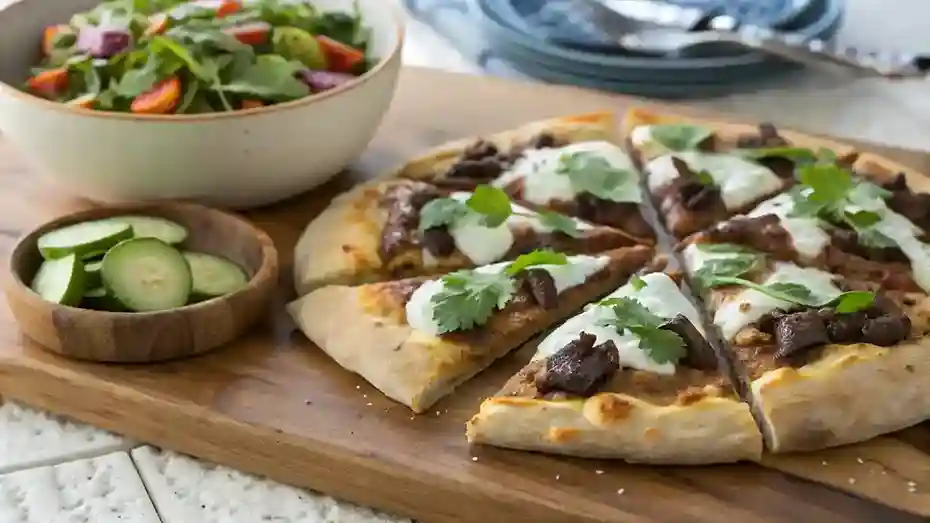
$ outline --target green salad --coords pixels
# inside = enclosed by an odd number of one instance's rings
[[[88,12],[74,15],[69,23],[47,27],[42,38],[43,59],[25,85],[25,90],[40,97],[87,109],[148,114],[196,114],[254,108],[302,98],[342,85],[367,71],[372,61],[366,52],[369,34],[358,13],[322,12],[309,3],[281,0],[202,0],[190,3],[171,0],[117,0],[104,3]]]

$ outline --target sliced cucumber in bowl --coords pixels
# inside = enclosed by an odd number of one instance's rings
[[[74,254],[80,259],[89,258],[104,252],[113,246],[122,241],[133,237],[133,229],[129,224],[105,219],[78,223],[50,231],[40,236],[37,241],[38,248],[43,257],[48,260],[52,260]]]
[[[129,215],[110,218],[113,222],[127,224],[132,227],[134,237],[139,238],[154,238],[159,239],[171,245],[177,245],[183,243],[188,237],[188,230],[183,226],[175,222],[165,218],[151,216],[133,215]]]
[[[84,293],[86,276],[84,266],[75,254],[70,254],[63,257],[43,262],[39,268],[30,285],[33,291],[47,301],[64,305],[74,306],[79,304]]]
[[[193,278],[192,289],[192,301],[201,301],[229,294],[240,289],[248,284],[249,279],[246,273],[236,264],[222,257],[198,252],[184,252],[183,255],[189,264]]]
[[[133,238],[122,242],[110,249],[104,257],[101,267],[101,277],[106,293],[114,298],[126,310],[138,312],[150,312],[182,307],[188,303],[191,293],[193,279],[190,267],[181,252],[162,240],[155,238]]]

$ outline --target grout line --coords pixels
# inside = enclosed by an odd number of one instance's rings
[[[167,519],[160,513],[159,507],[151,493],[149,486],[145,478],[134,457],[132,452],[127,451],[130,460],[140,479],[146,494],[148,497],[157,517],[161,523],[166,523]],[[140,445],[138,448],[146,445]]]
[[[67,463],[81,460],[98,458],[107,455],[119,452],[126,452],[136,447],[126,443],[74,452],[54,458],[38,459],[13,465],[7,468],[0,468],[0,476],[22,471],[47,467],[53,467]]]

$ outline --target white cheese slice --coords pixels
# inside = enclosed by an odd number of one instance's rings
[[[611,258],[607,256],[598,256],[579,255],[567,257],[568,263],[561,265],[539,265],[532,268],[545,270],[552,276],[557,293],[561,293],[568,289],[582,284],[592,275],[605,268]],[[434,319],[432,298],[443,290],[443,284],[440,278],[425,282],[413,292],[405,307],[407,323],[414,329],[423,333],[434,336],[438,335],[440,330],[438,324]],[[511,262],[501,262],[476,268],[475,272],[487,274],[501,273]]]
[[[482,265],[494,262],[503,258],[513,246],[515,240],[513,228],[521,226],[528,226],[539,232],[545,233],[552,232],[551,228],[544,226],[539,220],[534,218],[538,213],[524,207],[511,203],[514,214],[498,227],[487,227],[481,223],[481,217],[476,214],[471,214],[465,218],[457,221],[448,230],[454,241],[456,248],[464,254],[473,263]],[[473,193],[466,192],[456,192],[450,196],[465,203]],[[591,224],[573,218],[579,230],[589,230],[593,228]]]
[[[613,167],[630,173],[618,191],[621,195],[622,201],[638,203],[643,200],[637,172],[630,158],[620,147],[605,141],[591,141],[575,143],[559,148],[533,149],[525,151],[523,157],[515,163],[513,167],[494,181],[493,186],[504,187],[522,178],[523,184],[522,199],[540,205],[545,205],[558,200],[571,202],[578,194],[572,186],[570,177],[559,172],[561,160],[564,156],[576,153],[592,153],[604,159]]]
[[[823,230],[821,221],[813,217],[794,217],[790,215],[794,209],[794,198],[789,194],[783,193],[760,204],[747,215],[751,217],[758,217],[766,215],[776,215],[779,219],[779,223],[789,235],[796,251],[802,256],[809,259],[819,256],[830,241],[830,236]]]
[[[720,190],[721,197],[726,208],[732,210],[741,208],[766,195],[780,190],[783,184],[780,178],[768,168],[736,155],[693,151],[687,151],[660,156],[647,163],[645,167],[650,192],[655,193],[667,186],[680,175],[672,162],[672,156],[682,159],[694,172],[705,171],[709,173],[714,183]]]
[[[629,333],[619,334],[615,328],[597,325],[600,321],[613,317],[613,311],[608,307],[590,305],[585,311],[568,320],[546,337],[539,345],[534,360],[552,355],[577,338],[583,332],[596,336],[596,344],[612,341],[617,348],[621,366],[663,374],[675,374],[675,364],[671,362],[658,363],[651,359],[646,351],[640,348],[640,339]],[[658,316],[669,319],[683,313],[703,333],[702,324],[697,310],[669,276],[663,273],[651,273],[641,278],[647,285],[638,290],[629,283],[617,289],[607,298],[617,298],[628,297],[637,299],[646,308]]]
[[[648,125],[634,127],[630,135],[630,142],[639,152],[641,157],[645,160],[673,152],[664,145],[653,138],[652,131],[653,127]]]
[[[720,328],[724,340],[731,340],[741,329],[758,320],[763,316],[780,308],[790,308],[790,303],[752,289],[746,288],[726,298],[715,313],[713,322]],[[774,270],[762,284],[781,283],[792,283],[801,285],[809,289],[815,301],[826,302],[839,296],[842,292],[834,283],[835,275],[818,269],[800,267],[792,263],[777,262]]]

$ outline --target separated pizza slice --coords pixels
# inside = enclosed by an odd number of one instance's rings
[[[873,156],[864,156],[850,169],[831,162],[821,162],[800,167],[797,171],[799,182],[792,189],[762,203],[743,216],[731,218],[695,235],[690,243],[731,243],[745,245],[766,253],[774,258],[820,268],[856,281],[871,283],[878,288],[910,292],[930,292],[930,247],[926,227],[930,225],[930,194],[913,191],[911,187],[928,189],[928,180],[912,172],[909,177],[894,165]],[[685,248],[693,251],[695,246]]]
[[[930,419],[930,300],[922,293],[874,290],[874,286],[815,268],[771,259],[745,246],[722,244],[698,244],[685,259],[694,286],[703,290],[706,304],[725,343],[725,353],[740,378],[741,390],[760,423],[769,449],[776,452],[811,450],[858,442]]]
[[[504,191],[483,184],[470,191],[443,189],[423,182],[394,179],[363,184],[338,197],[306,227],[295,248],[295,285],[299,296],[325,284],[336,283],[351,284],[425,274],[437,274],[514,258],[538,248],[546,247],[570,254],[593,253],[634,244],[636,240],[619,230],[597,225],[550,211],[538,212],[511,202]]]
[[[836,142],[787,131],[781,132],[769,123],[755,126],[689,118],[677,115],[653,113],[643,109],[632,109],[627,115],[623,124],[623,133],[634,160],[646,178],[646,185],[660,217],[675,238],[682,238],[731,216],[747,211],[760,202],[779,193],[794,184],[795,169],[823,158],[836,158],[847,165],[855,159],[855,152],[852,148]]]
[[[536,354],[532,361],[514,376],[497,395],[484,401],[479,411],[466,425],[469,442],[519,449],[587,457],[618,458],[633,462],[676,464],[705,464],[759,459],[762,449],[762,437],[748,407],[736,394],[704,334],[698,311],[673,278],[660,271],[635,278],[566,322],[536,344]]]
[[[480,137],[461,140],[443,145],[406,164],[396,172],[397,176],[462,187],[473,187],[479,183],[488,183],[506,190],[513,198],[532,207],[548,209],[619,229],[637,238],[640,243],[654,243],[655,234],[642,215],[643,194],[639,175],[630,158],[620,146],[617,122],[611,112],[598,112],[533,122],[517,128]]]
[[[418,412],[422,412],[453,389],[532,337],[568,316],[588,302],[609,292],[651,259],[654,250],[644,246],[609,251],[595,256],[584,255],[568,256],[552,251],[536,251],[519,257],[515,260],[457,272],[433,279],[424,277],[354,286],[329,286],[321,288],[290,304],[288,310],[307,337],[343,367],[360,375],[388,396]]]

